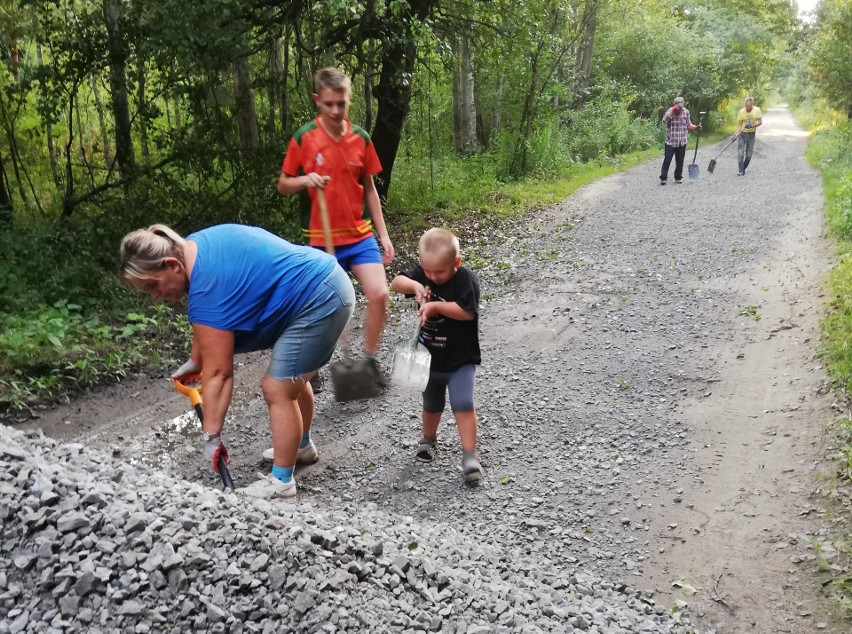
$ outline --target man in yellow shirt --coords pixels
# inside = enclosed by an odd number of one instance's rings
[[[738,139],[738,175],[743,176],[749,164],[752,157],[755,139],[755,132],[756,128],[762,125],[762,113],[761,109],[755,106],[753,97],[749,96],[745,100],[744,107],[739,112],[737,120],[737,127],[735,135]]]

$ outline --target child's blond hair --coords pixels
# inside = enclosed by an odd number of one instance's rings
[[[445,229],[439,228],[431,228],[424,233],[419,240],[418,249],[421,256],[427,254],[437,256],[441,256],[445,255],[448,261],[453,262],[460,256],[460,246],[458,238],[451,232]]]
[[[348,99],[351,95],[351,80],[348,76],[338,69],[333,67],[328,67],[317,70],[314,75],[315,87],[315,91],[318,95],[324,87],[336,91],[343,91]]]

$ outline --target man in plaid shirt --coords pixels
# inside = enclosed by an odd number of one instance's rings
[[[679,96],[675,98],[673,106],[667,110],[662,119],[667,128],[664,159],[660,175],[660,184],[665,186],[668,176],[668,172],[673,156],[675,160],[674,180],[679,185],[682,181],[683,166],[688,138],[688,131],[694,131],[699,129],[701,124],[695,125],[691,123],[689,111],[683,106],[684,98]]]

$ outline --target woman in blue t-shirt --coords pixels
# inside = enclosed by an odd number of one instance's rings
[[[272,473],[243,490],[246,494],[268,498],[293,498],[297,491],[293,473],[296,463],[311,463],[317,461],[317,451],[309,435],[314,411],[314,396],[308,380],[331,358],[336,342],[353,312],[354,290],[348,277],[333,257],[315,249],[292,244],[260,228],[237,225],[217,225],[192,234],[185,239],[165,225],[156,225],[125,235],[120,247],[121,277],[133,287],[173,303],[188,297],[188,315],[193,331],[191,358],[174,373],[173,378],[181,379],[203,371],[205,462],[216,470],[219,456],[228,454],[220,436],[233,389],[233,353],[272,349],[272,355],[262,387],[269,411],[274,453]]]

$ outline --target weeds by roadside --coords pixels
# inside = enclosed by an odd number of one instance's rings
[[[825,127],[812,130],[812,138],[807,151],[807,159],[821,172],[826,200],[826,215],[830,233],[835,241],[838,260],[828,278],[827,285],[831,297],[822,324],[823,340],[820,352],[839,399],[848,403],[852,394],[852,271],[852,164],[852,121],[843,121],[839,114],[823,106],[819,108],[805,108],[795,113],[800,122],[814,125],[818,122]],[[829,506],[829,512],[837,517],[838,535],[831,535],[834,546],[831,553],[819,553],[819,569],[824,578],[823,585],[836,601],[838,618],[852,621],[852,532],[849,527],[852,522],[852,421],[844,417],[836,420],[828,429],[830,452],[825,479],[826,487],[821,491]]]

